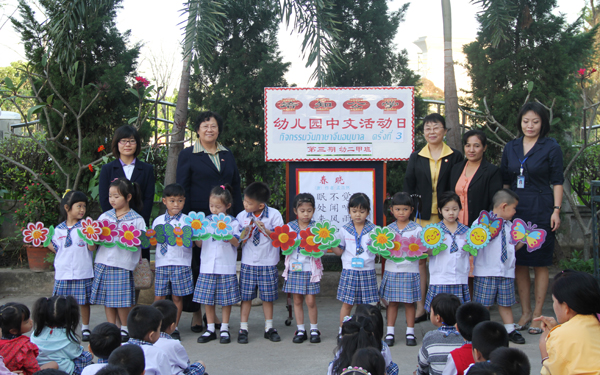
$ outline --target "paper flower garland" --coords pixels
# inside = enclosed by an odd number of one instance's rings
[[[470,254],[477,257],[478,251],[482,249],[488,245],[492,238],[492,236],[487,226],[480,224],[475,224],[466,232],[466,243],[463,247],[463,250],[470,253]]]
[[[188,247],[192,247],[192,226],[184,226],[182,227],[178,226],[174,226],[170,224],[164,224],[164,232],[166,236],[166,242],[171,246]]]
[[[138,250],[138,248],[141,244],[140,235],[142,234],[140,230],[136,229],[134,225],[123,224],[121,229],[118,230],[119,239],[118,239],[117,246],[122,249],[134,252]]]
[[[502,218],[498,217],[492,212],[490,212],[483,210],[478,218],[478,224],[484,225],[489,231],[491,235],[491,239],[496,238],[498,234],[499,234],[504,223],[504,221]]]
[[[156,246],[158,242],[157,241],[156,235],[157,235],[156,231],[150,227],[149,227],[144,231],[142,231],[142,233],[140,237],[141,242],[141,246],[144,248],[148,248],[152,246]]]
[[[525,223],[522,219],[515,219],[513,222],[510,233],[513,244],[520,242],[524,242],[527,246],[527,251],[532,252],[539,249],[545,241],[547,234],[546,230],[540,229],[535,229],[538,227],[530,222]]]
[[[78,229],[77,232],[79,236],[86,244],[90,245],[94,245],[100,241],[100,236],[102,233],[102,229],[99,223],[93,220],[89,216],[87,218],[81,221],[82,228]]]
[[[380,255],[384,257],[389,257],[391,253],[390,254],[390,249],[394,249],[394,244],[393,240],[395,235],[390,229],[386,227],[384,228],[376,226],[374,230],[370,233],[371,243],[366,247],[369,251],[376,255]]]
[[[219,213],[218,215],[213,216],[212,220],[211,225],[214,230],[212,237],[216,240],[222,240],[227,241],[233,238],[233,228],[230,224],[231,222],[231,218],[223,213]]]
[[[38,222],[34,223],[28,223],[26,227],[22,233],[24,237],[23,240],[26,243],[31,243],[35,247],[46,247],[50,245],[52,237],[54,233],[54,228],[55,227],[51,226],[47,229],[42,222]]]
[[[421,233],[421,240],[424,246],[428,249],[432,250],[432,255],[436,255],[443,251],[447,248],[447,245],[443,243],[444,237],[444,232],[438,224],[434,223],[426,226]]]
[[[209,220],[205,216],[204,212],[195,212],[191,211],[185,219],[185,223],[191,226],[193,231],[193,235],[192,240],[194,241],[205,240],[211,237],[208,231],[209,225]]]
[[[301,241],[299,247],[300,245],[300,253],[306,256],[309,256],[315,258],[319,258],[323,256],[325,252],[321,250],[319,244],[314,241],[315,235],[310,231],[310,227],[306,229],[301,231],[300,234]]]
[[[319,244],[319,249],[324,252],[332,248],[339,246],[341,239],[336,239],[335,234],[338,229],[328,221],[323,221],[321,222],[317,222],[313,227],[307,228],[314,237],[313,239],[314,243]]]
[[[116,246],[115,241],[118,235],[117,224],[113,222],[106,220],[98,222],[99,228],[101,229],[101,233],[99,235],[99,240],[98,244],[102,245],[106,247],[111,247]]]
[[[290,228],[287,224],[282,226],[276,227],[273,230],[270,235],[271,240],[274,247],[280,247],[283,255],[289,255],[300,245],[301,241],[298,237],[297,233],[290,230]]]
[[[401,237],[401,247],[400,251],[404,254],[405,260],[414,261],[427,258],[429,256],[426,252],[427,249],[420,238],[416,236],[410,236],[409,238]]]
[[[372,252],[396,263],[402,262],[406,260],[411,261],[427,258],[426,249],[419,237],[414,236],[404,237],[388,228],[384,228],[376,227],[375,232],[371,234],[372,243],[367,248]],[[390,234],[394,238],[389,238]]]

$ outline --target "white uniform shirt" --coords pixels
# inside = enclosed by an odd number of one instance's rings
[[[180,341],[173,339],[166,338],[162,332],[159,339],[154,345],[154,347],[159,349],[167,355],[169,363],[171,370],[171,374],[176,375],[182,374],[185,369],[189,367],[189,358],[187,353]]]
[[[274,247],[270,238],[260,233],[260,241],[258,245],[254,245],[253,240],[253,233],[243,247],[242,252],[242,264],[253,266],[273,266],[278,264],[280,256],[279,249]],[[276,227],[284,225],[283,219],[279,211],[273,208],[266,206],[258,220],[262,222],[267,229],[271,231]],[[243,211],[238,214],[237,218],[241,231],[250,224],[253,213]]]
[[[170,363],[166,353],[160,348],[147,344],[138,346],[143,349],[145,360],[145,375],[172,375]]]
[[[167,252],[163,255],[161,251],[162,244],[157,244],[156,246],[155,261],[156,267],[160,267],[172,265],[181,266],[191,266],[192,256],[192,247],[176,246],[171,246],[167,244]],[[187,225],[185,222],[186,215],[182,213],[179,219],[172,219],[169,223],[174,227],[178,226],[181,227]],[[155,219],[152,226],[154,228],[158,225],[167,223],[164,214]]]
[[[70,237],[72,242],[69,248],[65,246],[68,230],[65,221],[56,227],[52,239],[52,243],[56,252],[54,263],[55,273],[55,280],[78,280],[94,278],[93,266],[92,251],[89,251],[86,243],[79,236],[78,231],[81,227],[80,222],[70,229]]]
[[[109,266],[133,271],[140,260],[141,254],[140,247],[134,252],[122,249],[116,246],[108,247],[100,245],[96,254],[95,263],[102,264]],[[113,209],[101,214],[97,221],[106,220],[117,223],[117,230],[122,228],[123,224],[132,225],[139,230],[145,230],[146,227],[144,219],[135,211],[131,210],[125,215],[121,219],[117,220],[114,209]],[[118,241],[118,237],[114,240]]]
[[[344,250],[341,256],[342,263],[344,269],[350,269],[362,271],[373,270],[375,262],[375,255],[368,250],[367,247],[371,242],[370,234],[375,228],[374,224],[367,220],[364,225],[361,235],[355,235],[352,233],[356,233],[352,220],[337,231],[338,238],[341,240],[339,247]],[[364,260],[364,267],[360,268],[352,267],[352,258],[360,258]],[[360,241],[361,246],[364,251],[359,256],[357,253],[357,241]]]
[[[419,261],[409,261],[407,260],[397,263],[390,260],[386,260],[385,265],[385,271],[393,272],[412,273],[419,273]],[[410,220],[404,229],[400,230],[396,221],[387,226],[390,229],[395,233],[399,233],[403,237],[408,238],[412,236],[419,237],[423,228],[418,224]]]
[[[92,364],[87,366],[82,370],[81,375],[94,375],[100,370],[108,364],[106,363],[99,363],[97,364]]]
[[[511,244],[510,229],[512,223],[508,221],[504,221],[504,225],[506,242],[507,258],[504,264],[501,260],[502,246],[502,233],[501,232],[484,248],[478,251],[478,254],[474,262],[474,276],[481,277],[495,276],[496,277],[515,278],[515,266],[516,262],[515,251],[515,245]]]
[[[456,243],[458,247],[458,251],[451,253],[452,238],[449,233],[445,233],[443,242],[447,245],[447,249],[434,256],[430,256],[429,260],[430,282],[431,285],[453,285],[468,284],[468,276],[470,267],[469,256],[470,254],[462,249],[466,242],[466,233],[468,227],[458,222],[458,227],[456,231]],[[439,224],[443,229],[446,226],[441,222]]]
[[[214,274],[229,275],[236,274],[237,252],[237,248],[228,241],[216,240],[212,237],[202,242],[200,273],[207,274]],[[238,220],[233,217],[228,215],[232,222],[228,224],[232,226],[234,237],[239,240],[240,226]],[[208,217],[211,222],[217,217],[214,214]],[[214,233],[214,229],[211,224],[209,230],[210,234]]]
[[[301,254],[300,251],[302,249],[299,245],[289,256],[289,264],[296,263],[302,263],[302,271],[310,272],[312,268],[311,261],[312,257]],[[292,221],[287,224],[290,228],[290,230],[297,233],[297,239],[300,239],[300,228],[297,220]],[[307,229],[315,225],[315,221],[314,220],[311,220]]]

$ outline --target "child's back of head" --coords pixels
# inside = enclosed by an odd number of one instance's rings
[[[492,363],[486,362],[480,362],[475,364],[469,368],[468,372],[465,373],[468,375],[513,375],[507,373],[499,366]]]
[[[117,366],[125,369],[128,375],[142,375],[145,370],[145,359],[143,350],[138,345],[123,345],[112,352],[108,360],[109,365]]]
[[[478,323],[490,320],[490,314],[488,309],[481,304],[473,302],[469,302],[462,305],[457,309],[456,320],[457,328],[463,338],[468,341],[472,341],[473,330]]]
[[[176,323],[177,315],[178,310],[175,304],[170,300],[163,300],[156,301],[151,305],[154,307],[163,315],[161,326],[161,332],[169,333],[171,326]]]
[[[456,323],[456,315],[457,311],[461,304],[460,299],[456,296],[452,294],[444,293],[439,293],[432,299],[431,306],[431,310],[434,315],[439,315],[441,322],[448,326],[454,326]]]
[[[351,366],[356,368],[357,367],[364,369],[372,375],[386,375],[386,367],[385,360],[382,355],[380,351],[373,347],[366,347],[368,348],[363,348],[356,351],[352,358]]]
[[[501,189],[495,193],[492,199],[494,208],[500,207],[503,204],[512,205],[518,202],[519,198],[517,194],[512,191],[508,189]]]
[[[126,369],[120,366],[112,365],[111,366],[110,364],[103,367],[97,372],[96,371],[96,375],[132,375],[128,373]]]
[[[495,364],[504,369],[505,373],[511,375],[529,375],[531,370],[530,362],[526,354],[521,350],[513,348],[500,347],[491,352],[489,359],[491,363]]]
[[[472,343],[475,362],[479,362],[488,360],[491,353],[494,350],[501,347],[508,347],[508,335],[504,326],[498,322],[488,321],[484,321],[476,325],[473,331]]]
[[[89,339],[89,344],[92,352],[97,358],[108,359],[111,353],[116,349],[121,346],[121,338],[120,329],[114,324],[106,322],[100,324],[93,329]]]
[[[75,332],[78,327],[80,318],[79,305],[73,296],[54,296],[50,298],[43,297],[37,300],[33,309],[33,317],[35,329],[33,335],[38,337],[45,327],[64,328],[68,339],[74,342],[80,342]]]
[[[355,315],[348,321],[342,323],[342,337],[336,349],[337,357],[334,361],[332,366],[334,374],[340,374],[344,368],[350,366],[352,358],[356,351],[363,348],[372,347],[376,348],[380,353],[382,349],[382,343],[381,339],[377,337],[377,330],[373,321],[370,317],[360,316]]]
[[[384,322],[383,317],[379,308],[375,306],[368,304],[360,304],[356,306],[355,314],[357,317],[362,316],[370,318],[376,330],[376,337],[380,340],[384,339],[383,338]]]
[[[11,302],[4,305],[0,306],[0,329],[4,335],[12,334],[15,335],[20,335],[27,332],[21,332],[22,323],[29,320],[31,316],[29,308],[24,304],[13,302]]]
[[[148,335],[153,332],[160,332],[161,325],[163,317],[159,310],[152,306],[138,305],[133,308],[128,315],[127,326],[129,331],[130,337],[139,340],[148,340]],[[159,337],[154,337],[153,344]]]
[[[35,375],[69,375],[64,371],[62,371],[58,369],[46,368],[48,369],[43,369],[38,371],[33,374]]]
[[[268,204],[271,194],[269,186],[266,183],[257,181],[250,184],[244,191],[244,196],[255,201],[260,204]]]

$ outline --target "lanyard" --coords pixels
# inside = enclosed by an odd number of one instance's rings
[[[524,160],[518,159],[521,165],[520,168],[520,175],[523,176],[524,166],[525,163],[529,156],[527,157],[525,157]]]

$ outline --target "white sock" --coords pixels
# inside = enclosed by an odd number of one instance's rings
[[[386,335],[394,335],[395,333],[395,327],[393,326],[387,326],[387,331]]]
[[[413,335],[413,337],[415,332],[414,327],[407,327],[406,331],[406,335]]]
[[[273,319],[266,319],[265,322],[265,332],[272,328],[273,328]]]
[[[305,325],[303,324],[298,324],[297,326],[297,330],[300,331],[305,331],[306,329],[305,330]]]
[[[504,324],[504,326],[508,334],[509,334],[515,330],[514,323],[510,323],[512,324]]]
[[[128,333],[128,329],[127,326],[123,326],[122,324],[121,329],[121,331],[124,331]],[[125,334],[122,333],[124,332],[120,333],[124,336]]]
[[[246,330],[247,332],[248,328],[248,322],[241,322],[240,325],[240,329],[242,330]]]
[[[228,332],[229,330],[229,323],[222,323],[221,326],[220,331],[222,335],[224,332]]]
[[[89,329],[89,325],[82,324],[82,331],[87,329],[88,331]]]
[[[316,330],[318,330],[318,324],[310,324],[311,328],[311,331]],[[312,334],[317,335],[317,333],[316,332],[312,332]]]
[[[208,323],[207,326],[207,331],[214,332],[215,332],[215,324],[213,323]]]

